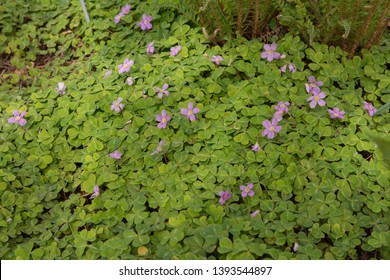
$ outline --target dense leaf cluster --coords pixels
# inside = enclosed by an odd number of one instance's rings
[[[114,19],[125,1],[88,1],[91,23],[85,23],[79,1],[46,1],[31,2],[15,13],[12,2],[4,6],[2,16],[15,32],[1,26],[1,54],[3,64],[0,100],[0,258],[5,259],[335,259],[389,258],[389,232],[390,206],[389,171],[384,164],[383,155],[369,137],[389,138],[389,114],[369,116],[362,103],[366,100],[377,108],[390,101],[389,87],[390,42],[363,52],[363,56],[349,60],[341,49],[318,44],[309,49],[298,37],[288,34],[277,42],[278,49],[286,58],[269,62],[260,57],[265,45],[257,40],[236,39],[233,46],[210,46],[200,29],[175,10],[141,1],[133,1],[131,11],[116,25]],[[322,80],[328,108],[337,107],[345,111],[345,119],[331,119],[325,107],[310,108],[305,85],[310,75]],[[279,101],[290,101],[289,111],[280,122],[282,129],[273,139],[262,137],[263,121],[271,118]],[[201,109],[192,123],[181,114],[180,108],[186,108],[190,101]],[[7,122],[14,110],[27,111],[25,126]],[[164,109],[173,117],[165,129],[158,129],[156,117]],[[151,30],[143,32],[137,24],[145,13],[153,17]],[[135,60],[130,72],[118,74],[118,66],[127,58]],[[242,197],[239,186],[253,183],[254,196]],[[125,107],[118,113],[110,110],[110,106],[120,96]],[[35,40],[26,35],[35,33],[48,48],[41,54]],[[158,98],[156,89],[169,84],[170,95]],[[222,206],[218,203],[220,191],[229,191],[231,196]],[[292,62],[298,71],[282,73],[279,68]],[[66,85],[66,94],[60,95],[55,89],[60,81]],[[176,57],[170,56],[170,47],[183,46]],[[124,154],[119,160],[108,156],[116,149]],[[100,195],[90,200],[95,184],[100,187]],[[155,54],[148,54],[145,47],[154,41]],[[34,55],[44,55],[48,58],[39,66]],[[210,60],[220,54],[224,59],[218,66]],[[153,155],[161,140],[165,141],[161,151]],[[257,152],[251,149],[257,140],[261,149]],[[33,31],[32,23],[46,22]],[[300,246],[296,253],[291,249],[296,242]],[[107,70],[112,70],[111,77],[103,78]],[[127,77],[135,78],[132,85],[128,85]]]

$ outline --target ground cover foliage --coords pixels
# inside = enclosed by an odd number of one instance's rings
[[[389,88],[390,43],[388,39],[350,60],[341,49],[315,43],[310,49],[298,36],[287,34],[282,38],[272,37],[282,57],[269,61],[262,57],[266,44],[258,40],[236,39],[233,46],[212,46],[195,24],[177,10],[150,2],[129,1],[132,10],[122,14],[117,24],[113,21],[127,2],[121,1],[87,1],[91,22],[86,23],[78,0],[49,1],[12,1],[1,6],[0,157],[0,258],[5,259],[359,259],[389,259],[389,169],[372,138],[388,140],[390,128],[388,112],[371,116],[364,106],[367,101],[377,108],[390,101]],[[282,128],[272,139],[262,135],[264,121],[271,120],[280,101],[289,102],[288,110],[278,123]],[[310,75],[323,82],[320,90],[326,93],[326,105],[311,108],[306,84]],[[328,111],[337,107],[345,112],[344,119],[332,118]],[[165,128],[158,128],[163,110],[170,116]],[[152,28],[140,24],[144,14],[151,17]],[[135,61],[128,72],[123,71],[126,59]],[[292,64],[296,72],[281,71],[281,67]],[[189,117],[190,101],[199,112]],[[253,196],[243,187],[253,183]],[[172,55],[171,48],[181,46],[177,55]],[[15,110],[26,113],[22,118],[14,114]],[[219,55],[224,60],[215,62]]]

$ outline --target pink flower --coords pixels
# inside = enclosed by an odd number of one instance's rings
[[[162,151],[162,147],[165,141],[163,140],[162,139],[159,143],[158,147],[151,153],[151,156],[158,153]]]
[[[163,128],[166,128],[167,123],[170,121],[171,117],[168,115],[167,114],[165,110],[162,110],[161,115],[157,115],[156,118],[156,120],[160,123],[156,126],[161,129]]]
[[[257,210],[253,212],[249,215],[252,217],[252,218],[259,214],[260,212],[260,210]]]
[[[305,84],[306,90],[308,93],[312,93],[313,89],[316,88],[320,87],[324,84],[323,83],[322,81],[316,81],[316,80],[314,76],[310,76],[309,75],[308,80],[309,83],[307,83]]]
[[[111,77],[112,71],[112,70],[109,70],[104,73],[104,77],[102,78],[107,79],[110,75]]]
[[[341,109],[335,108],[333,110],[329,109],[327,110],[329,113],[331,117],[331,118],[335,119],[336,118],[344,119],[344,116],[345,112],[340,110]]]
[[[121,12],[123,15],[124,15],[130,12],[131,6],[131,5],[127,3],[126,5],[122,7]]]
[[[145,14],[143,14],[141,22],[140,21],[137,25],[141,27],[141,30],[148,30],[152,29],[152,23],[151,25],[152,17],[153,16],[149,16]]]
[[[115,150],[114,152],[109,154],[110,157],[114,159],[119,159],[121,158],[123,154],[118,151],[119,150]]]
[[[175,56],[181,51],[182,47],[179,45],[176,46],[171,48],[170,51],[170,56]]]
[[[293,73],[293,72],[297,72],[295,71],[297,70],[295,65],[293,63],[289,63],[288,65],[289,71]]]
[[[14,117],[9,118],[8,121],[10,123],[17,123],[22,126],[24,126],[26,123],[27,122],[26,119],[22,118],[26,115],[26,111],[24,111],[21,113],[20,114],[18,110],[14,110],[13,113]]]
[[[289,109],[288,110],[288,106],[291,104],[287,101],[287,102],[280,101],[279,103],[278,101],[278,104],[275,108],[276,111],[279,111],[283,113],[287,113]]]
[[[119,74],[126,72],[129,72],[131,68],[131,67],[134,63],[134,61],[132,60],[128,60],[130,59],[126,58],[123,63],[118,66],[119,70]]]
[[[110,108],[112,110],[116,112],[117,113],[118,113],[124,108],[124,104],[121,103],[122,100],[124,100],[120,97],[115,101],[113,102]]]
[[[273,121],[271,122],[268,120],[263,121],[262,124],[265,128],[262,133],[262,136],[264,136],[268,135],[269,140],[270,139],[274,138],[275,133],[279,132],[282,128],[282,126],[277,126],[278,122],[275,118],[271,120]]]
[[[121,19],[124,15],[123,13],[120,13],[114,17],[114,23],[117,24],[119,23]]]
[[[129,85],[133,85],[135,78],[131,77],[128,77],[127,80],[127,84]]]
[[[164,84],[162,88],[155,87],[155,89],[158,94],[158,99],[159,97],[161,99],[165,93],[166,96],[168,96],[170,95],[170,92],[167,90],[169,86],[168,84]]]
[[[312,96],[310,96],[307,100],[307,101],[311,101],[310,104],[310,108],[315,108],[317,104],[320,106],[325,106],[326,102],[322,99],[326,97],[326,95],[323,91],[322,93],[318,87],[312,89]]]
[[[154,53],[155,49],[154,46],[154,42],[152,42],[148,44],[147,47],[146,52],[147,50],[147,54],[149,54],[149,55]]]
[[[181,108],[180,113],[184,115],[185,115],[185,117],[189,119],[191,123],[192,122],[195,121],[196,117],[195,114],[199,113],[200,109],[196,107],[197,108],[193,108],[193,103],[191,102],[189,102],[187,108]]]
[[[231,196],[229,192],[227,191],[221,191],[219,192],[220,200],[219,198],[219,203],[223,205],[228,199],[230,199]]]
[[[67,92],[65,92],[66,87],[64,83],[65,82],[60,82],[59,81],[58,86],[59,87],[55,88],[56,92],[57,92],[61,95],[63,95]]]
[[[369,116],[373,116],[376,112],[376,110],[371,103],[369,103],[365,101],[364,102],[364,107],[367,111],[369,115]]]
[[[99,186],[95,185],[94,188],[94,193],[90,196],[90,200],[91,199],[98,197],[100,195],[100,191]]]
[[[130,4],[127,4],[121,8],[121,12],[117,15],[114,18],[114,20],[115,24],[119,23],[122,17],[129,13],[131,8]]]
[[[292,250],[294,253],[298,253],[297,252],[299,248],[299,246],[298,242],[294,242],[294,244],[292,248]]]
[[[282,55],[278,52],[276,52],[277,45],[274,43],[270,44],[272,45],[266,44],[264,46],[265,52],[262,52],[261,55],[262,58],[268,58],[266,59],[270,62],[274,59],[279,59],[281,56]]]
[[[257,142],[253,145],[251,150],[255,152],[257,152],[261,149],[260,148],[258,141],[255,141]]]
[[[220,65],[220,61],[221,62],[224,60],[222,56],[213,56],[211,60],[213,62],[217,65]]]
[[[283,118],[283,111],[276,111],[273,116],[273,121],[274,119],[278,122],[280,122]]]
[[[292,63],[288,63],[290,64],[286,64],[280,68],[281,70],[281,72],[286,72],[286,71],[288,65],[288,67],[289,72],[296,72],[296,66]]]
[[[244,197],[248,196],[248,195],[252,197],[254,195],[254,191],[252,190],[253,186],[252,182],[251,184],[250,182],[247,186],[241,185],[240,188],[242,197]]]

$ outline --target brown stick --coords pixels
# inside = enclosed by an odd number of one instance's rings
[[[242,21],[243,15],[242,0],[238,0],[237,3],[237,29],[238,33],[242,35]]]
[[[252,33],[252,38],[255,38],[259,33],[259,19],[260,15],[259,6],[260,8],[259,0],[255,0],[255,8],[254,23]]]

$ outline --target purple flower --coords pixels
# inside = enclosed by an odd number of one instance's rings
[[[193,103],[191,102],[189,102],[187,108],[181,108],[180,111],[181,114],[185,115],[185,117],[189,119],[191,123],[192,122],[195,121],[196,117],[195,114],[199,113],[200,109],[196,107],[197,108],[193,108]]]
[[[140,21],[137,25],[141,27],[141,30],[148,30],[152,29],[152,23],[151,25],[152,17],[153,16],[149,16],[145,14],[143,14],[141,22]]]
[[[296,72],[296,70],[297,70],[295,65],[293,63],[289,63],[288,66],[290,72]]]
[[[160,123],[156,126],[161,129],[163,128],[166,128],[167,123],[170,121],[171,117],[168,115],[167,115],[165,110],[162,110],[161,115],[157,115],[156,118],[156,120]]]
[[[249,215],[252,217],[252,218],[259,214],[260,212],[260,210],[257,210],[253,212]]]
[[[257,152],[261,149],[260,148],[258,141],[255,141],[257,142],[253,145],[251,150],[255,152]]]
[[[307,100],[307,101],[311,101],[310,104],[310,108],[315,108],[317,104],[320,106],[325,106],[326,102],[322,99],[326,97],[326,94],[323,92],[318,88],[313,88],[312,91],[312,96],[310,96]]]
[[[316,81],[315,77],[314,76],[310,76],[309,78],[308,76],[308,82],[310,82],[305,84],[306,90],[308,93],[312,93],[313,89],[316,88],[320,87],[324,84],[323,83],[322,81]]]
[[[112,72],[112,70],[107,70],[109,71],[106,71],[103,78],[106,79],[110,76],[111,76]]]
[[[59,87],[55,88],[56,92],[57,92],[61,95],[63,95],[67,92],[65,92],[66,87],[64,83],[65,82],[60,82],[59,81],[58,86]]]
[[[162,88],[155,87],[155,89],[158,94],[158,98],[162,98],[164,94],[167,96],[171,95],[169,94],[171,93],[167,90],[169,86],[168,84],[164,84]]]
[[[291,104],[287,101],[287,102],[280,101],[279,103],[278,101],[278,104],[275,108],[276,111],[279,111],[283,113],[287,113],[289,109],[288,110],[288,106]]]
[[[286,72],[287,66],[288,66],[289,73],[290,72],[296,72],[296,66],[294,64],[290,63],[288,64],[286,64],[280,68],[282,72]]]
[[[277,45],[274,43],[270,44],[272,45],[266,44],[264,46],[265,52],[262,52],[261,55],[262,58],[267,58],[267,59],[269,62],[273,60],[274,59],[279,59],[281,56],[282,55],[278,52],[276,52]]]
[[[283,118],[283,111],[276,111],[273,116],[272,120],[276,120],[276,122],[280,122]]]
[[[292,250],[294,253],[298,253],[297,252],[299,248],[299,246],[298,242],[294,242],[294,244],[292,248]]]
[[[155,50],[154,46],[154,42],[152,42],[148,44],[147,47],[146,52],[147,50],[147,54],[153,54]]]
[[[254,195],[254,191],[252,190],[253,186],[252,182],[251,184],[250,182],[247,186],[241,185],[240,188],[242,197],[244,197],[248,196],[248,195],[252,197]]]
[[[109,154],[110,157],[114,159],[119,159],[121,158],[123,154],[118,151],[119,150],[115,150],[114,152]]]
[[[159,143],[158,147],[151,153],[151,156],[158,153],[162,151],[162,147],[165,141],[163,140],[162,139]]]
[[[123,63],[118,66],[119,70],[119,74],[126,72],[129,72],[131,68],[131,67],[134,63],[134,61],[132,60],[128,60],[130,59],[126,58]]]
[[[122,100],[124,100],[120,97],[115,101],[113,102],[110,108],[110,109],[116,111],[114,112],[118,113],[124,108],[124,104],[121,103]]]
[[[211,60],[213,62],[217,65],[220,65],[220,61],[221,62],[224,60],[222,56],[213,56]]]
[[[332,109],[334,110],[329,109],[327,110],[329,113],[331,117],[331,118],[335,119],[336,118],[344,119],[344,115],[345,113],[344,111],[340,111],[340,109],[336,108]]]
[[[369,103],[365,101],[364,102],[364,107],[367,111],[369,115],[369,116],[373,116],[376,112],[376,110],[371,103]]]
[[[133,85],[135,78],[131,77],[128,77],[127,80],[127,84],[129,85]]]
[[[119,23],[121,19],[124,15],[123,13],[120,13],[114,17],[114,23],[117,24]]]
[[[182,47],[179,45],[176,46],[171,48],[170,51],[170,56],[175,56],[181,51]]]
[[[99,186],[95,185],[94,188],[94,192],[90,197],[90,199],[92,199],[99,196],[100,195],[100,191]]]
[[[219,198],[219,203],[223,205],[231,196],[229,192],[227,191],[221,191],[219,192],[220,200]]]
[[[13,113],[14,117],[9,118],[8,121],[10,123],[17,123],[22,126],[24,126],[26,123],[27,122],[26,119],[23,118],[26,114],[28,112],[24,111],[21,113],[20,114],[18,110],[14,110]]]
[[[121,12],[123,15],[124,15],[130,12],[131,6],[131,5],[127,3],[126,5],[122,7]]]
[[[265,128],[262,133],[262,136],[268,135],[269,140],[270,139],[274,138],[275,133],[279,132],[282,128],[282,126],[277,126],[278,122],[275,118],[271,120],[273,121],[271,122],[268,120],[263,121],[262,124]]]

